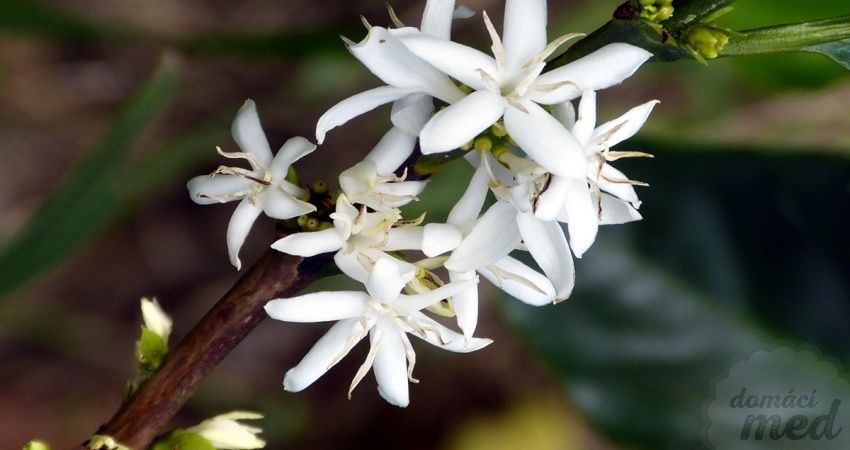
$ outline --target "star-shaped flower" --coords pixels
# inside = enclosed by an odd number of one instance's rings
[[[283,220],[316,211],[315,206],[302,200],[308,198],[308,192],[285,179],[293,163],[314,150],[316,146],[303,137],[290,138],[274,157],[260,123],[254,102],[249,99],[240,109],[232,125],[233,138],[244,152],[226,153],[218,149],[219,154],[228,158],[245,159],[252,169],[222,166],[208,176],[199,176],[190,180],[187,185],[192,200],[199,204],[223,203],[236,200],[241,200],[230,220],[227,232],[227,244],[230,261],[238,269],[242,268],[238,254],[256,218],[262,213],[274,219]]]
[[[487,339],[466,338],[428,317],[420,311],[467,288],[477,281],[450,283],[426,293],[413,295],[401,294],[402,288],[415,276],[413,271],[401,273],[398,265],[386,258],[377,260],[365,284],[366,292],[347,291],[339,292],[318,292],[291,298],[272,300],[264,307],[271,318],[293,322],[311,322],[338,321],[313,347],[296,367],[289,370],[284,379],[284,389],[294,392],[302,391],[320,377],[347,354],[360,341],[368,335],[370,339],[370,350],[366,360],[355,376],[349,391],[349,395],[370,368],[374,369],[380,395],[392,404],[403,407],[409,404],[408,382],[418,382],[412,376],[415,363],[415,354],[407,334],[412,334],[437,347],[456,352],[468,352],[480,349],[493,342]]]

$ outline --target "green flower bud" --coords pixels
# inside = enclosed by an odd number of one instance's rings
[[[724,31],[706,26],[698,25],[691,29],[685,37],[684,41],[693,51],[696,55],[706,60],[717,58],[725,45],[728,43],[729,39]]]
[[[39,440],[33,440],[26,444],[23,448],[23,450],[50,450],[50,446],[43,441]]]

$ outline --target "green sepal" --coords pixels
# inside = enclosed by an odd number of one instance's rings
[[[24,446],[22,450],[51,450],[51,448],[48,444],[43,441],[39,440],[33,440],[28,443]]]
[[[175,449],[186,450],[216,450],[214,446],[206,439],[198,434],[192,433],[186,433],[179,429],[173,431],[158,438],[148,447],[148,450],[171,450]]]
[[[850,15],[815,21],[780,25],[744,31],[737,35],[730,36],[729,42],[725,45],[720,56],[735,56],[795,52],[819,53],[826,56],[846,69],[850,71]]]
[[[139,364],[139,370],[140,376],[143,380],[147,379],[161,367],[165,360],[168,352],[168,346],[159,335],[142,325],[141,327],[142,331],[141,338],[137,341],[135,351],[137,360]]]

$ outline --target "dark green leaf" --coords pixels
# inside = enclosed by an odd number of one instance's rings
[[[0,297],[9,293],[53,266],[76,249],[107,223],[121,207],[117,193],[121,188],[124,173],[121,169],[134,143],[142,132],[164,109],[171,98],[177,83],[177,73],[173,62],[166,60],[125,107],[117,119],[70,174],[56,187],[53,193],[20,232],[0,249]]]

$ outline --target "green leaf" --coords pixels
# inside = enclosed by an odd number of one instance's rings
[[[729,41],[721,52],[721,56],[734,56],[797,52],[807,52],[823,54],[850,71],[850,15],[828,19],[794,24],[781,25],[744,31],[736,36],[730,36]]]
[[[115,215],[121,206],[117,193],[124,181],[122,168],[136,140],[145,129],[166,107],[173,95],[177,82],[177,71],[173,61],[166,59],[124,108],[116,120],[70,173],[56,187],[44,204],[18,234],[0,248],[0,297],[6,295],[55,265],[78,248],[95,233],[104,227]]]

